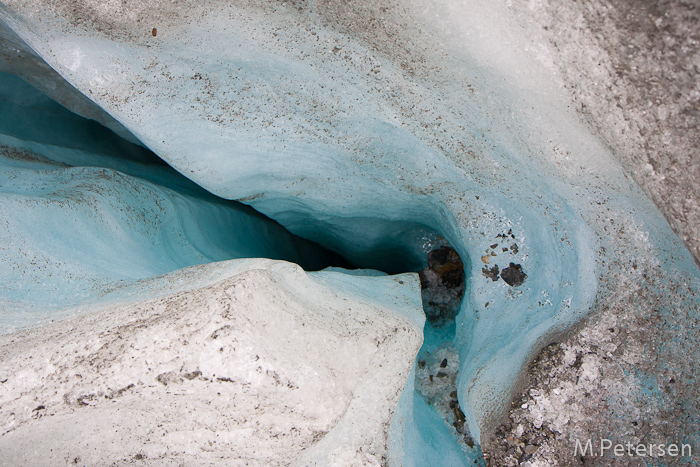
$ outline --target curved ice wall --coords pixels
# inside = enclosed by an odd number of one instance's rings
[[[475,440],[487,440],[509,401],[525,364],[541,346],[603,306],[608,295],[618,293],[634,254],[635,262],[687,280],[694,291],[699,277],[693,261],[654,206],[627,177],[609,149],[577,115],[550,51],[518,25],[507,5],[484,2],[243,2],[234,6],[223,2],[145,2],[121,4],[96,1],[26,3],[8,0],[1,9],[3,20],[48,64],[183,175],[218,196],[244,201],[297,234],[337,251],[359,266],[389,269],[396,267],[386,245],[403,254],[405,265],[420,264],[420,241],[427,228],[436,230],[453,244],[464,260],[469,284],[458,318],[455,342],[460,351],[459,398]],[[520,264],[527,276],[523,285],[513,286],[484,276],[481,269],[512,264]],[[680,299],[689,307],[696,303],[690,291]]]
[[[139,281],[189,266],[236,258],[265,257],[294,261],[313,271],[338,262],[337,256],[312,243],[292,235],[277,224],[244,206],[217,198],[178,174],[145,149],[125,141],[98,124],[73,114],[14,75],[0,72],[0,194],[3,222],[2,237],[2,331],[6,332],[47,320],[70,316],[76,306],[116,300],[122,289]]]

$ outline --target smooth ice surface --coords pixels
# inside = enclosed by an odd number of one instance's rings
[[[360,266],[382,267],[371,263],[390,237],[394,250],[414,259],[427,232],[438,231],[451,242],[468,264],[468,276],[475,278],[461,315],[458,332],[463,364],[460,392],[471,429],[478,440],[480,429],[502,406],[521,366],[542,336],[567,327],[584,315],[596,291],[594,267],[595,235],[570,200],[581,196],[571,184],[573,176],[581,184],[617,183],[622,173],[612,164],[604,170],[558,160],[539,131],[553,124],[562,154],[574,146],[589,162],[607,158],[603,147],[567,113],[538,122],[530,118],[533,108],[553,105],[536,103],[542,94],[527,95],[509,90],[465,50],[446,49],[460,65],[446,67],[444,62],[431,62],[445,75],[439,80],[427,69],[407,75],[391,55],[372,49],[360,37],[325,27],[323,14],[252,2],[243,6],[193,4],[172,23],[166,5],[158,5],[158,35],[138,34],[129,19],[101,4],[91,14],[106,18],[126,35],[88,30],[75,35],[61,25],[65,18],[48,12],[25,17],[19,4],[6,2],[5,21],[74,86],[94,100],[181,173],[220,196],[243,200],[298,234],[332,247]],[[506,260],[520,263],[531,279],[520,290],[481,282],[479,258],[498,234],[505,234],[512,228],[521,251]],[[441,36],[459,26],[435,8],[438,20],[447,25],[428,24],[429,30]],[[548,306],[537,305],[543,293],[549,296]],[[485,313],[481,308],[486,300],[493,303]]]
[[[66,81],[40,57],[10,28],[0,19],[0,71],[10,73],[18,76],[76,114],[105,126],[121,137],[135,144],[140,144],[136,138],[118,122],[103,110],[97,106],[87,97],[74,88]],[[73,139],[73,144],[78,142]],[[97,127],[93,123],[93,128]],[[70,132],[64,136],[68,136]]]
[[[122,140],[108,130],[69,112],[14,76],[0,73],[0,202],[3,224],[0,230],[0,304],[2,311],[0,332],[7,332],[48,319],[70,315],[73,307],[100,300],[107,301],[126,285],[188,266],[240,257],[267,257],[292,260],[311,269],[325,267],[334,256],[315,245],[291,235],[280,226],[250,209],[212,196],[160,163],[141,148]]]
[[[88,310],[79,317],[0,338],[0,428],[0,450],[7,465],[50,466],[74,461],[92,466],[115,462],[136,465],[191,465],[320,466],[379,465],[386,451],[387,432],[393,411],[422,341],[423,316],[418,292],[419,282],[415,274],[370,278],[329,271],[307,273],[292,263],[261,259],[242,259],[190,267],[153,280],[143,281],[117,305]]]
[[[436,465],[448,467],[463,467],[480,465],[470,456],[465,454],[455,442],[444,421],[414,390],[415,367],[408,379],[408,383],[401,397],[392,423],[391,442],[388,453],[390,465],[398,465],[406,467],[418,467]]]
[[[212,0],[177,4],[156,0],[119,4],[99,0],[26,2],[6,0],[0,13],[8,25],[72,85],[94,101],[182,174],[216,195],[246,202],[296,233],[337,250],[360,266],[384,269],[420,265],[423,244],[436,232],[448,239],[462,257],[469,283],[457,321],[454,342],[460,356],[458,396],[475,440],[488,439],[509,402],[525,364],[539,348],[572,327],[609,296],[635,293],[637,266],[697,283],[698,268],[658,211],[626,175],[604,141],[581,118],[556,67],[554,54],[519,24],[508,2],[438,0],[432,1],[287,2],[283,4],[252,0],[232,5]],[[514,286],[483,276],[483,268],[506,267],[517,263],[528,276],[522,285]],[[405,403],[394,417],[407,421],[426,408]]]

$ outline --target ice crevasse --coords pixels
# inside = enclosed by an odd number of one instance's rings
[[[689,330],[697,324],[699,273],[692,256],[659,210],[635,182],[615,148],[581,117],[547,40],[505,2],[298,2],[34,1],[4,0],[1,6],[3,53],[0,179],[3,331],[0,370],[1,447],[20,463],[51,465],[73,459],[89,464],[123,462],[243,465],[475,465],[487,461],[520,390],[534,384],[531,361],[548,344],[560,345],[559,370],[584,371],[574,384],[562,383],[563,394],[593,393],[588,407],[613,411],[584,427],[556,396],[539,392],[525,418],[558,434],[523,452],[523,462],[552,455],[546,448],[617,428],[617,421],[646,420],[629,428],[628,436],[676,436],[698,444],[695,369],[700,342]],[[426,266],[426,245],[439,235],[448,241],[460,255],[467,279],[464,296],[453,326],[441,333],[424,326],[417,272]],[[456,394],[473,447],[455,442],[454,432],[414,389],[420,345],[434,353],[447,344],[457,353]],[[509,280],[514,271],[525,272],[524,280]],[[677,405],[685,412],[668,422]]]

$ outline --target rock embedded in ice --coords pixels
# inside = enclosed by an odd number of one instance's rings
[[[501,271],[500,276],[508,285],[516,287],[522,285],[527,277],[527,274],[525,274],[520,264],[515,264],[511,262],[508,267],[505,268]]]
[[[404,255],[419,264],[420,240],[426,229],[442,233],[465,261],[466,276],[476,278],[466,293],[457,323],[461,368],[458,383],[460,404],[476,441],[503,409],[521,368],[543,337],[567,328],[587,313],[597,287],[594,269],[599,232],[589,219],[606,213],[585,211],[602,184],[620,188],[615,197],[632,196],[623,174],[602,145],[566,106],[564,92],[552,92],[554,78],[528,61],[527,56],[497,47],[496,54],[483,53],[502,41],[499,27],[480,38],[471,27],[489,19],[489,7],[473,11],[458,3],[448,2],[380,5],[372,1],[346,5],[321,2],[296,6],[257,1],[234,5],[218,2],[194,2],[185,7],[164,2],[136,2],[121,6],[92,0],[27,5],[17,0],[7,0],[0,14],[9,26],[74,87],[92,99],[178,171],[218,196],[244,201],[296,233],[338,251],[359,266],[387,268]],[[509,230],[519,246],[518,254],[502,253],[528,271],[542,271],[515,290],[501,282],[483,283],[474,259]],[[378,34],[367,15],[385,17],[389,34]],[[538,306],[541,292],[549,294],[551,306]],[[576,160],[566,161],[559,154],[575,150]],[[529,40],[510,30],[515,41]]]
[[[379,465],[386,452],[387,432],[393,412],[422,341],[423,314],[420,307],[418,278],[411,274],[368,278],[336,272],[306,273],[294,264],[271,260],[235,260],[187,268],[139,286],[144,289],[156,287],[161,298],[125,301],[117,306],[93,310],[77,318],[0,337],[0,452],[7,465],[111,464],[170,465],[175,461],[187,465]]]
[[[663,121],[667,111],[649,112],[645,92],[635,94],[636,83],[617,83],[618,68],[604,66],[594,46],[601,33],[561,35],[576,47],[559,48],[559,31],[548,33],[552,24],[532,22],[511,2],[437,0],[433,2],[378,1],[273,3],[255,0],[234,5],[209,0],[180,4],[147,0],[135,2],[6,0],[0,14],[33,50],[77,89],[101,106],[180,172],[215,194],[248,202],[294,232],[336,248],[355,261],[373,267],[381,253],[384,267],[401,254],[414,255],[422,227],[428,226],[448,239],[463,259],[469,284],[455,325],[460,367],[457,378],[458,398],[475,441],[489,441],[530,356],[590,314],[602,314],[642,290],[662,290],[647,278],[675,278],[665,290],[668,303],[651,314],[639,306],[638,315],[664,317],[659,322],[674,323],[679,309],[698,312],[692,296],[699,279],[697,267],[656,208],[628,178],[618,161],[626,159],[609,148],[612,134],[649,134],[658,146],[674,137],[651,121]],[[688,224],[676,231],[697,232],[697,199],[685,196],[680,204],[671,178],[655,198],[664,209],[687,216]],[[656,324],[636,347],[663,341],[692,355],[700,348],[698,338],[681,330],[675,335]],[[529,274],[522,286],[511,286],[497,279],[512,261]],[[644,170],[654,185],[663,182],[662,167],[676,167],[673,156],[654,160],[655,151],[648,151],[654,171]],[[616,120],[589,125],[584,107],[570,104],[583,101],[597,105],[596,113]],[[668,357],[658,345],[648,347],[649,361],[678,363],[679,356]],[[528,11],[550,7],[577,20],[576,8],[562,11],[556,3],[529,2]],[[637,391],[662,367],[647,367],[634,384]],[[696,432],[687,418],[671,418],[678,433]],[[410,398],[402,410],[425,414],[427,406]],[[643,139],[625,147],[631,158],[645,147]],[[698,383],[687,379],[678,394],[694,394]],[[644,399],[628,399],[627,414],[641,409]],[[614,78],[607,89],[598,88],[598,73]],[[578,21],[555,21],[559,28],[575,28]],[[635,103],[631,119],[624,109],[630,95]],[[573,65],[574,87],[561,70]],[[616,10],[600,4],[586,15]],[[446,452],[433,436],[431,453]],[[695,190],[692,170],[681,177]],[[694,82],[694,73],[682,71],[683,82]],[[692,137],[694,124],[676,129]],[[592,405],[592,413],[604,406],[605,396]],[[615,426],[610,416],[597,429]],[[582,99],[574,91],[583,89],[591,97]],[[432,429],[435,417],[422,417]],[[692,420],[699,413],[686,404]],[[621,349],[624,337],[613,337]],[[681,395],[680,402],[698,399]],[[615,392],[615,383],[602,390]],[[692,247],[697,240],[683,238]]]

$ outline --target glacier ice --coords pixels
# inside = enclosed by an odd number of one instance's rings
[[[155,0],[121,4],[92,0],[24,3],[18,0],[4,0],[0,14],[10,29],[53,69],[184,176],[219,197],[245,202],[297,234],[334,250],[359,266],[394,272],[421,269],[425,264],[425,243],[437,233],[449,241],[463,260],[467,285],[451,336],[440,335],[427,327],[424,350],[438,348],[444,339],[458,348],[460,367],[456,382],[459,402],[475,442],[488,444],[528,370],[526,363],[544,346],[582,325],[585,329],[568,349],[597,349],[593,341],[607,344],[600,357],[613,358],[616,346],[626,357],[643,353],[616,334],[612,343],[589,327],[585,318],[617,319],[631,330],[650,325],[629,326],[630,316],[642,316],[653,310],[660,320],[673,321],[680,310],[690,310],[681,321],[691,327],[697,320],[699,273],[691,257],[656,208],[627,175],[617,155],[571,104],[566,81],[557,71],[556,55],[528,29],[522,29],[508,3],[476,1],[398,2],[243,2],[233,5],[207,1],[177,5]],[[436,430],[436,413],[418,397],[410,377],[390,429],[389,460],[394,465],[424,465],[431,453],[455,454],[448,432]],[[657,367],[644,367],[631,357],[619,363],[631,376],[623,381],[631,394],[643,394]],[[698,339],[684,334],[674,337],[671,326],[656,326],[655,336],[670,336],[673,366],[681,367],[678,348],[697,355]],[[482,268],[506,267],[518,264],[528,277],[522,285],[483,277]],[[157,271],[144,271],[140,279],[192,264],[226,258],[212,254],[206,258],[182,261]],[[623,302],[648,292],[649,302],[624,310]],[[596,389],[604,395],[622,382],[621,376]],[[695,437],[692,426],[678,420],[678,430]],[[628,395],[630,414],[644,397]],[[36,142],[29,149],[48,158]],[[687,380],[684,387],[692,394],[697,385]],[[674,397],[683,402],[693,399],[683,392]],[[102,156],[96,167],[114,163]],[[662,360],[659,348],[648,350]],[[372,300],[384,300],[378,291]]]
[[[414,274],[371,277],[328,271],[308,273],[288,262],[258,259],[240,259],[194,266],[139,284],[145,288],[157,287],[162,297],[125,301],[118,305],[87,310],[78,317],[0,338],[0,418],[3,429],[0,447],[7,465],[58,465],[64,462],[92,465],[143,460],[149,465],[279,465],[318,466],[379,465],[386,452],[384,433],[422,340],[423,317],[417,292],[419,284]]]
[[[0,232],[2,271],[2,331],[6,332],[48,319],[69,315],[76,306],[118,297],[120,289],[139,280],[167,273],[187,266],[242,257],[265,257],[291,260],[309,269],[320,269],[338,258],[316,245],[291,235],[278,225],[246,207],[216,198],[161,164],[141,148],[121,140],[108,130],[99,131],[99,125],[74,115],[13,75],[0,72],[0,146],[0,194],[4,224]]]

